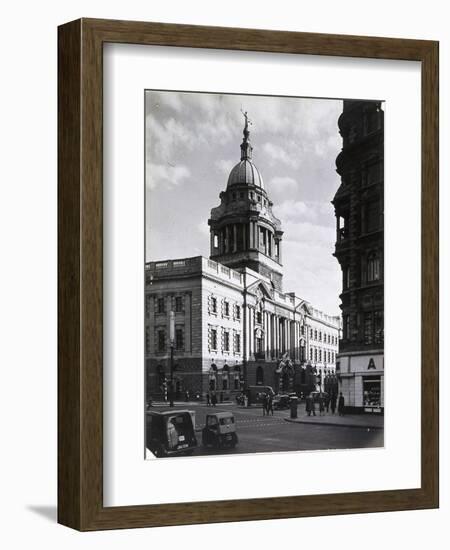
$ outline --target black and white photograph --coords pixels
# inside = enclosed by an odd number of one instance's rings
[[[384,101],[373,100],[263,96],[183,91],[145,90],[145,316],[143,327],[145,334],[145,445],[147,458],[372,448],[384,447]]]

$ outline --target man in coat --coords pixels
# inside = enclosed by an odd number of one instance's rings
[[[339,416],[343,416],[344,415],[345,403],[345,399],[341,391],[340,393],[338,403],[338,412]]]

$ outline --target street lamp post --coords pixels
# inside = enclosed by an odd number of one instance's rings
[[[170,351],[170,398],[169,396],[170,402],[170,407],[174,407],[174,384],[173,380],[174,366],[174,360],[175,326],[175,316],[173,311],[170,311],[169,318],[169,329]]]

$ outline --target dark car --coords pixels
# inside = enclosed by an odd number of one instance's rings
[[[206,417],[206,424],[202,431],[202,442],[205,447],[211,446],[215,448],[232,447],[234,448],[238,442],[238,438],[236,432],[236,428],[234,416],[231,412],[217,412],[219,413],[208,414]]]
[[[191,454],[197,446],[197,442],[192,418],[193,412],[186,410],[160,412],[156,411],[147,411],[146,416],[146,447],[157,457],[163,457],[174,456],[182,454]]]
[[[287,394],[278,394],[274,396],[273,401],[273,405],[274,409],[279,410],[285,409],[289,408],[290,404],[290,396]]]

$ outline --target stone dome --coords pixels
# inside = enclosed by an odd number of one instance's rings
[[[252,161],[247,158],[243,158],[239,163],[234,166],[229,175],[227,187],[234,185],[254,185],[264,190],[264,186],[263,179],[259,171]]]

